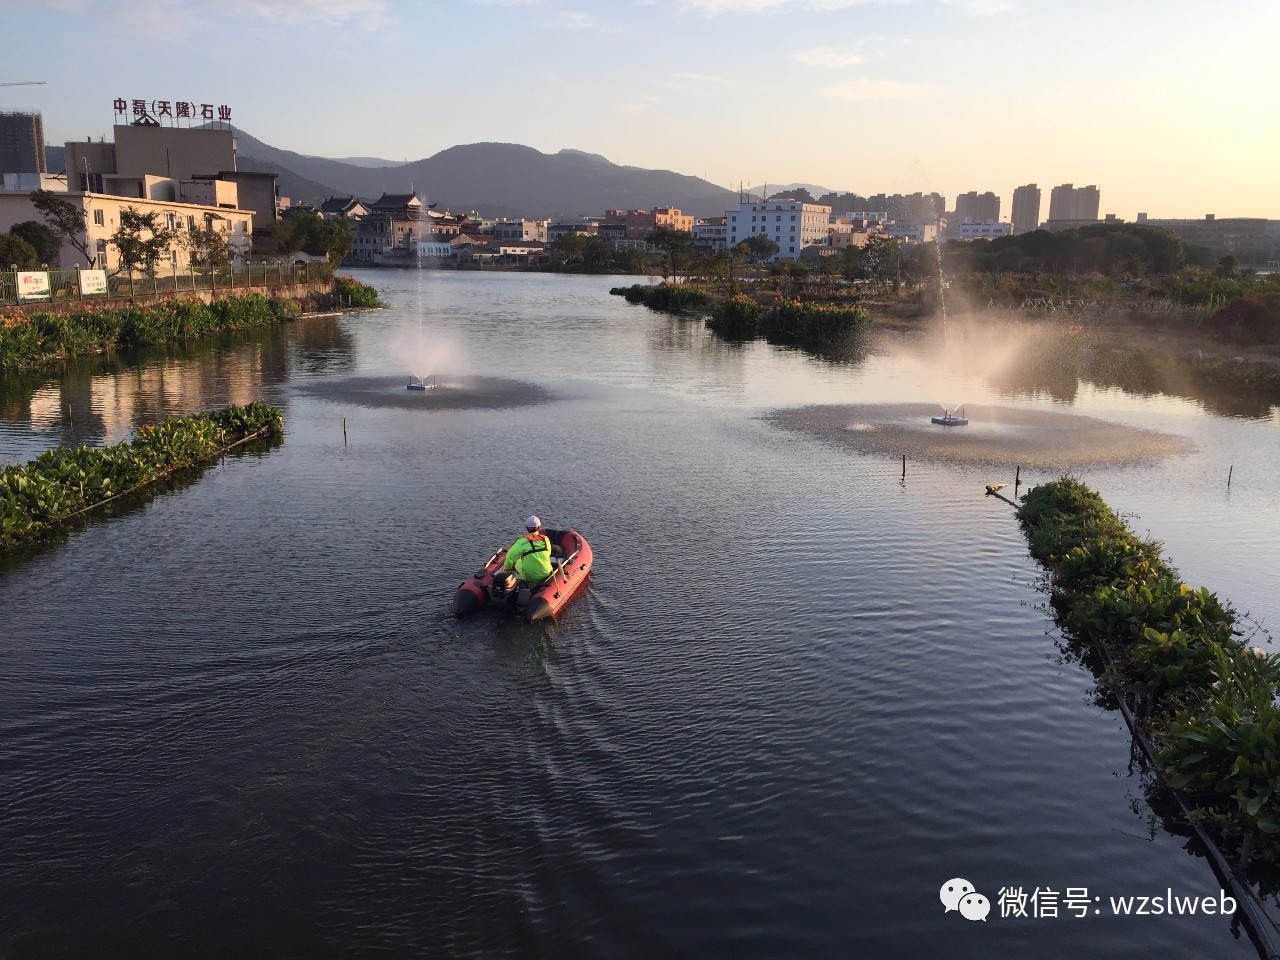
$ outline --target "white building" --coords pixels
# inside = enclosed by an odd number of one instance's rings
[[[1012,223],[990,220],[976,221],[970,218],[965,218],[963,223],[959,224],[956,233],[959,240],[966,241],[981,239],[988,239],[1012,235]]]
[[[718,253],[726,249],[728,236],[727,216],[709,218],[697,221],[692,230],[693,246],[698,249]]]
[[[884,224],[885,233],[891,237],[903,240],[907,243],[927,243],[937,239],[938,231],[937,225],[933,223],[927,223],[899,222],[891,221]]]
[[[726,211],[729,246],[735,246],[751,236],[763,235],[776,242],[780,250],[771,260],[783,258],[796,258],[806,246],[827,244],[831,207],[786,199],[775,200],[743,202],[738,209]]]

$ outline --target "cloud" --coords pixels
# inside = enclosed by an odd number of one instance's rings
[[[859,79],[846,81],[825,88],[820,92],[828,98],[847,101],[862,100],[919,99],[934,92],[936,88],[929,85],[886,80]]]
[[[828,47],[819,47],[798,51],[793,55],[793,59],[810,66],[836,68],[856,65],[862,61],[863,57],[859,54]]]
[[[708,85],[733,85],[736,81],[730,78],[721,77],[691,72],[679,72],[672,75],[672,79],[684,83],[694,83]]]
[[[966,12],[974,15],[985,16],[996,14],[1010,9],[1016,5],[1015,0],[942,0],[943,3],[957,7]]]
[[[878,0],[676,0],[681,5],[712,14],[732,13],[745,14],[759,13],[786,8],[795,8],[811,10],[836,10],[859,5]]]
[[[653,95],[641,94],[632,98],[630,102],[623,104],[619,109],[623,112],[629,114],[634,114],[646,112],[664,101],[664,98]]]
[[[372,29],[382,25],[386,18],[388,11],[386,0],[231,0],[227,5],[233,9],[257,15],[267,19],[288,23],[312,23],[319,21],[330,24],[343,23],[354,20],[360,21],[361,26]]]
[[[593,31],[605,34],[614,34],[623,32],[623,27],[607,23],[597,15],[579,10],[559,9],[551,11],[548,20],[548,25],[556,29],[579,31]]]

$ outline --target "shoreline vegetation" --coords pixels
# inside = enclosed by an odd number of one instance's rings
[[[354,308],[371,308],[383,305],[375,289],[350,277],[341,275],[334,277],[332,292],[302,299],[269,297],[257,292],[205,302],[201,299],[173,297],[153,306],[130,306],[89,309],[74,314],[0,307],[0,373],[63,361],[72,357],[206,337],[220,333],[266,326],[300,317],[306,307],[325,307],[338,304]]]
[[[1105,280],[1062,276],[983,274],[948,279],[944,293],[953,342],[965,342],[979,354],[1006,355],[1016,340],[1019,360],[994,372],[994,385],[1002,389],[1044,391],[1059,399],[1073,399],[1082,381],[1142,394],[1163,393],[1192,398],[1221,414],[1264,417],[1280,402],[1280,277],[1220,277],[1194,267],[1163,283],[1145,283],[1124,287]],[[797,345],[839,359],[839,343],[855,331],[871,329],[908,337],[936,334],[943,307],[937,280],[881,289],[855,282],[796,275],[790,270],[765,277],[739,277],[729,284],[693,278],[612,288],[611,293],[660,311],[701,316],[718,335],[738,341],[762,337],[772,343]],[[782,300],[798,301],[812,316],[831,306],[850,312],[823,316],[838,322],[810,325],[792,314],[781,324],[771,316]]]
[[[763,338],[772,343],[822,347],[840,341],[869,324],[868,313],[860,307],[808,301],[780,296],[762,302],[743,292],[716,301],[705,292],[687,284],[662,283],[658,285],[639,284],[611,289],[610,294],[622,296],[630,303],[644,305],[656,310],[674,313],[709,313],[705,320],[707,327],[728,340],[741,341]]]
[[[228,451],[254,440],[277,441],[283,436],[283,417],[279,410],[257,401],[243,407],[234,405],[208,413],[169,418],[158,424],[141,426],[135,439],[108,447],[58,447],[47,451],[26,464],[0,468],[0,558],[59,535],[100,507],[127,497],[140,496],[155,484],[182,471],[198,469]]]
[[[1033,557],[1049,571],[1050,602],[1069,652],[1095,673],[1101,703],[1126,703],[1139,731],[1153,744],[1160,778],[1187,800],[1193,821],[1206,828],[1219,845],[1235,849],[1237,863],[1253,860],[1274,870],[1280,866],[1280,656],[1247,644],[1237,614],[1207,589],[1187,586],[1161,556],[1160,544],[1137,537],[1094,491],[1072,477],[1064,478],[1029,489],[1017,514]]]

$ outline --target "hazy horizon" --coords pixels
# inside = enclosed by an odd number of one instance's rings
[[[47,86],[0,87],[0,109],[39,109],[49,144],[110,135],[115,98],[227,103],[234,127],[279,148],[313,156],[419,160],[458,144],[493,141],[525,144],[550,154],[566,148],[602,155],[615,163],[699,176],[724,187],[805,182],[862,194],[939,191],[952,207],[958,193],[993,191],[1007,219],[1015,186],[1034,181],[1042,188],[1042,218],[1047,217],[1049,189],[1062,182],[1100,187],[1102,214],[1179,218],[1253,216],[1280,219],[1280,130],[1274,120],[1274,37],[1280,33],[1280,4],[1243,0],[1209,12],[1185,2],[1108,4],[1090,0],[1057,9],[1019,0],[630,0],[607,6],[535,0],[471,0],[390,5],[386,0],[230,0],[218,13],[186,0],[56,0],[33,4],[0,0],[12,37],[57,37],[56,58],[38,43],[14,44],[0,81],[47,80]]]

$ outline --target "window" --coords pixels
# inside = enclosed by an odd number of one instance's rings
[[[167,230],[172,231],[176,229],[176,216],[171,212],[166,214]]]
[[[95,210],[93,213],[93,220],[95,225],[99,226],[103,226],[105,222],[104,211],[102,210]]]

